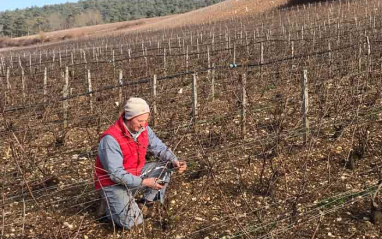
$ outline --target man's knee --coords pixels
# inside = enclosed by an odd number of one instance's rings
[[[117,226],[123,228],[130,229],[133,227],[143,223],[143,216],[141,211],[135,202],[133,204],[122,209],[119,207],[114,207],[114,205],[110,205],[110,209],[111,210],[107,209],[107,215],[108,219],[112,221]]]
[[[129,228],[143,223],[143,218],[142,213],[130,192],[123,188],[119,186],[112,186],[112,187],[104,189],[106,196],[105,200],[107,201],[106,215],[108,219],[113,221],[115,225],[120,227]]]

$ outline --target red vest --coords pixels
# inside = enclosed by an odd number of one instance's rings
[[[123,166],[126,171],[134,175],[139,176],[143,167],[145,164],[145,158],[147,150],[148,144],[148,137],[147,128],[140,134],[136,142],[135,142],[126,128],[123,121],[124,117],[124,112],[117,121],[112,125],[101,135],[100,140],[107,135],[111,135],[118,143],[121,149],[123,157]],[[103,187],[110,186],[116,184],[115,182],[111,180],[108,173],[104,168],[100,160],[98,154],[97,156],[95,166],[95,189],[97,190]]]

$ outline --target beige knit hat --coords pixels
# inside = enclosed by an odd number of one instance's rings
[[[124,107],[125,115],[125,119],[129,120],[135,117],[146,113],[150,113],[150,109],[149,106],[146,101],[140,98],[131,97],[126,103]]]

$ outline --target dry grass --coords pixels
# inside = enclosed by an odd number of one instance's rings
[[[223,20],[228,18],[232,18],[241,16],[257,14],[286,4],[289,0],[276,0],[272,1],[252,0],[229,0],[204,8],[200,9],[180,15],[169,18],[159,22],[156,22],[147,27],[155,29],[166,28],[178,27],[186,25],[200,24]]]
[[[275,0],[271,1],[251,0],[229,0],[211,6],[186,13],[162,17],[148,18],[130,21],[106,24],[101,25],[77,28],[46,33],[44,33],[44,38],[41,38],[41,33],[36,35],[29,36],[12,39],[7,38],[6,40],[0,39],[0,48],[6,48],[26,47],[37,44],[46,43],[55,43],[64,40],[117,34],[140,30],[156,30],[166,28],[172,28],[190,25],[200,24],[223,20],[229,18],[248,15],[255,14],[286,4],[289,0]]]

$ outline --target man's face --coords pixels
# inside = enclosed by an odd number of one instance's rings
[[[140,129],[141,128],[145,126],[148,121],[149,117],[149,113],[146,113],[135,117],[131,119],[126,122],[126,125],[129,129],[130,130],[134,132],[138,132]]]

